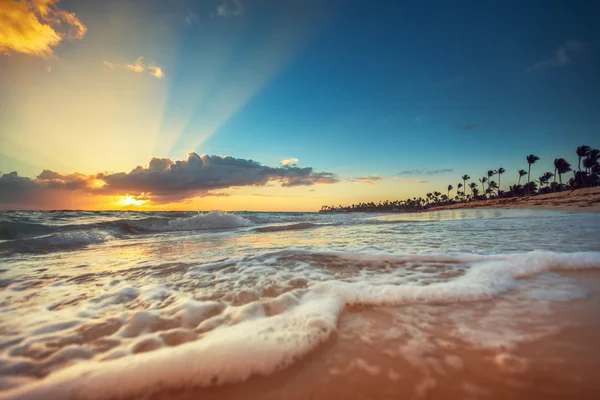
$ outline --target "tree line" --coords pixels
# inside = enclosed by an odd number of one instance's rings
[[[322,206],[320,212],[366,212],[389,211],[408,212],[424,210],[433,207],[455,204],[462,202],[481,201],[489,199],[524,196],[529,196],[582,188],[600,186],[600,150],[584,145],[577,147],[576,152],[578,159],[577,167],[573,168],[570,163],[563,158],[555,158],[553,165],[553,171],[544,172],[538,179],[531,179],[531,167],[541,159],[532,153],[526,157],[527,170],[521,169],[517,171],[518,180],[516,184],[508,186],[508,190],[503,190],[501,185],[502,177],[506,172],[505,168],[491,169],[480,178],[473,179],[468,175],[462,175],[456,186],[449,184],[443,193],[438,191],[427,193],[425,197],[417,197],[401,200],[360,203],[344,206]],[[497,183],[493,177],[497,177]]]

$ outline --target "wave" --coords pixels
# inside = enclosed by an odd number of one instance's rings
[[[0,221],[0,240],[11,240],[46,235],[52,233],[78,231],[86,231],[102,229],[114,233],[126,233],[133,234],[138,233],[199,230],[229,229],[256,225],[251,220],[235,214],[218,211],[213,211],[206,213],[191,215],[180,212],[173,212],[155,216],[135,219],[120,219],[98,222],[60,225],[52,224],[43,224],[27,222]]]
[[[281,231],[300,230],[308,229],[317,227],[322,226],[326,226],[325,224],[303,223],[295,223],[297,224],[280,225],[261,227],[253,229],[257,232],[277,232]]]
[[[109,227],[121,229],[127,233],[145,233],[202,230],[215,230],[232,229],[251,226],[255,224],[252,221],[235,214],[219,211],[212,211],[207,213],[199,214],[193,216],[180,218],[166,218],[154,217],[136,220],[120,220],[108,223]]]
[[[0,240],[13,240],[22,237],[47,234],[55,230],[54,227],[42,224],[22,222],[6,221],[0,221]]]
[[[373,275],[361,275],[360,279],[352,282],[335,279],[309,282],[305,287],[290,290],[275,297],[254,299],[240,306],[221,301],[198,301],[162,286],[137,288],[129,286],[108,287],[109,292],[91,300],[96,307],[107,307],[133,301],[148,305],[149,309],[133,311],[85,325],[85,332],[103,332],[113,342],[122,344],[97,356],[85,346],[71,345],[61,349],[45,363],[86,359],[52,373],[43,379],[0,394],[0,398],[13,399],[64,398],[90,398],[97,399],[148,396],[163,390],[200,387],[245,381],[252,376],[268,375],[287,367],[329,339],[334,332],[345,307],[356,305],[376,307],[401,304],[471,302],[490,299],[514,289],[525,280],[548,271],[574,271],[588,269],[600,269],[600,252],[559,253],[538,251],[527,253],[491,255],[451,254],[416,255],[370,254],[354,252],[320,252],[305,250],[286,250],[222,262],[222,269],[237,263],[234,283],[269,262],[279,264],[288,261],[297,266],[299,261],[324,270],[348,265],[373,270]],[[529,298],[541,301],[564,301],[585,295],[580,289],[550,287],[525,292]],[[406,270],[431,276],[446,275],[439,281],[390,283],[389,268]],[[36,328],[43,334],[72,327],[74,322],[53,321],[49,327]],[[197,273],[206,272],[213,275],[217,264],[198,266]],[[166,307],[161,305],[164,299],[171,299]],[[39,342],[34,333],[31,339],[31,343]],[[25,343],[20,343],[17,349],[26,349]]]
[[[108,233],[100,231],[80,231],[78,232],[61,232],[41,237],[18,239],[0,242],[0,254],[27,253],[47,253],[55,251],[73,250],[95,244],[103,243],[112,237]]]
[[[230,213],[219,211],[193,214],[188,212],[159,212],[147,214],[118,213],[60,212],[58,216],[51,212],[49,216],[35,218],[48,223],[33,222],[24,217],[21,221],[0,221],[0,241],[41,237],[52,234],[77,231],[86,232],[103,230],[112,235],[128,235],[185,231],[234,229],[259,225],[255,232],[275,232],[279,231],[308,229],[320,226],[343,225],[375,225],[406,224],[424,221],[390,220],[381,220],[371,215],[330,215],[315,213],[288,213],[271,214],[249,213]],[[119,216],[128,218],[114,219]]]

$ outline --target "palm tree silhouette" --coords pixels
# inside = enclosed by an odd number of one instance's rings
[[[597,161],[596,161],[591,157],[587,156],[583,161],[583,164],[585,169],[588,174],[591,172],[592,168],[596,165]]]
[[[482,193],[483,193],[487,192],[485,190],[485,184],[488,180],[487,177],[483,177],[480,179],[479,180],[482,185]]]
[[[463,184],[466,189],[466,181],[469,180],[470,180],[470,176],[465,174],[465,175],[462,176]]]
[[[578,157],[578,167],[581,183],[583,187],[584,182],[583,181],[583,176],[581,172],[581,162],[582,158],[588,155],[591,149],[591,147],[586,145],[584,145],[577,147],[576,152],[576,153]]]
[[[498,192],[499,194],[499,187],[496,183],[495,181],[489,181],[488,185],[488,189],[493,195],[493,191],[495,188]]]
[[[539,181],[542,188],[543,188],[544,185],[548,185],[549,179],[551,179],[554,175],[554,174],[550,172],[545,172],[540,178],[539,176]]]
[[[474,200],[485,200],[488,194],[491,199],[496,193],[499,197],[502,192],[500,186],[501,176],[505,171],[504,167],[497,170],[489,170],[486,175],[479,179],[483,189],[480,191],[477,183],[472,181],[469,185],[471,192],[470,197],[466,194],[468,175],[462,175],[462,183],[458,183],[455,198],[450,198],[450,192],[454,189],[453,185],[447,185],[447,194],[443,194],[437,191],[426,194],[426,199],[414,197],[403,200],[373,202],[353,204],[349,206],[329,206],[325,205],[321,207],[321,212],[368,212],[387,211],[416,212],[436,206],[447,205],[455,199],[460,201],[463,197],[465,201]],[[524,193],[533,195],[547,193],[551,190],[562,190],[567,186],[562,183],[562,174],[572,171],[571,166],[564,158],[554,158],[555,173],[546,172],[536,180],[532,180],[530,175],[531,165],[541,158],[531,154],[526,157],[528,164],[528,172],[522,169],[518,171],[519,175],[518,183],[509,187],[513,195],[520,195]],[[579,146],[577,150],[578,160],[577,172],[574,170],[574,178],[570,179],[568,183],[573,189],[586,185],[593,186],[600,186],[600,149],[591,149],[587,146]],[[524,175],[528,176],[527,183],[523,186],[519,185]],[[490,178],[498,173],[498,185]],[[559,183],[555,182],[557,173],[559,178]],[[549,184],[551,177],[554,177],[554,182]],[[581,186],[576,182],[581,180]]]
[[[562,185],[562,174],[571,171],[571,166],[566,160],[562,158],[559,158],[554,160],[555,172],[555,179],[558,172],[560,185]],[[556,178],[555,181],[556,183]],[[555,188],[556,190],[556,185]]]
[[[528,163],[528,174],[527,191],[528,195],[529,194],[530,184],[529,186],[530,180],[530,173],[531,165],[535,163],[535,162],[539,160],[539,157],[532,154],[531,154],[527,156],[526,159]]]
[[[498,197],[500,197],[501,179],[501,173],[502,175],[505,171],[505,169],[501,167],[495,172],[498,174],[499,183],[498,181]]]
[[[519,175],[518,185],[520,185],[520,181],[523,176],[528,175],[527,171],[526,171],[522,169],[518,171]]]
[[[492,177],[496,174],[496,171],[494,170],[489,170],[487,171],[488,183],[488,189],[489,187],[489,182],[490,182]]]
[[[471,188],[472,196],[473,198],[477,197],[475,195],[475,189],[477,189],[477,184],[475,182],[471,182],[473,183],[470,183],[469,187]]]

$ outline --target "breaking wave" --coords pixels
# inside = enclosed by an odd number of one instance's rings
[[[305,250],[285,250],[202,265],[188,269],[185,280],[201,283],[212,277],[214,281],[204,289],[212,292],[210,300],[195,300],[163,285],[129,286],[124,282],[112,281],[74,313],[63,315],[64,321],[54,318],[31,329],[9,343],[2,343],[12,357],[0,361],[0,377],[16,370],[28,372],[21,382],[14,383],[15,389],[0,394],[1,399],[71,398],[99,399],[147,396],[162,390],[200,387],[245,381],[251,376],[268,375],[287,367],[329,339],[334,332],[345,307],[357,305],[373,307],[399,304],[473,302],[490,299],[517,288],[519,284],[547,271],[573,271],[583,269],[600,269],[600,252],[557,253],[537,251],[525,253],[486,256],[454,254],[404,256],[347,252],[320,252]],[[558,302],[586,295],[582,289],[551,280],[543,290],[526,290],[529,299]],[[273,293],[272,281],[278,281],[281,289]],[[131,304],[144,304],[144,309],[132,310]],[[247,282],[242,291],[236,283],[241,281]],[[226,296],[235,291],[238,301]],[[47,353],[38,355],[41,348],[48,348]],[[44,347],[46,341],[54,346]]]
[[[112,238],[110,234],[100,231],[94,230],[90,231],[60,232],[40,237],[17,239],[0,242],[0,254],[23,253],[46,253],[56,251],[70,250],[88,246],[89,245],[102,243]]]

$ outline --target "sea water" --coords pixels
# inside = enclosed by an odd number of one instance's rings
[[[0,398],[16,399],[211,398],[313,399],[472,398],[599,398],[600,384],[596,377],[600,361],[600,214],[518,210],[463,210],[416,214],[231,213],[219,212],[6,212],[0,214]]]

